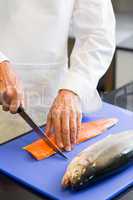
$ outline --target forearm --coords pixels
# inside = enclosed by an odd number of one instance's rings
[[[99,80],[107,70],[111,62],[115,49],[115,21],[113,12],[110,0],[101,0],[103,1],[91,0],[93,1],[78,0],[75,9],[73,16],[73,29],[76,40],[74,48],[71,57],[70,68],[62,84],[62,88],[71,90],[76,93],[80,96],[82,101],[89,101],[90,107],[91,105],[91,99],[93,101],[96,91],[97,85]],[[86,97],[90,98],[86,100]]]

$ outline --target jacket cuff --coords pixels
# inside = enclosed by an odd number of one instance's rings
[[[84,96],[86,92],[85,88],[86,86],[87,84],[88,86],[88,81],[86,84],[86,82],[81,76],[76,73],[68,71],[69,72],[66,72],[65,76],[62,83],[61,84],[60,88],[58,89],[66,89],[70,90],[75,93],[82,99]]]
[[[9,58],[4,55],[4,54],[0,52],[0,63],[2,63],[4,61],[9,61]]]
[[[82,107],[82,111],[85,113],[92,113],[100,108],[102,105],[101,99],[96,89],[90,81],[84,78],[84,77],[77,73],[72,71],[69,71],[67,72],[62,84],[60,85],[59,90],[62,89],[66,89],[70,90],[75,93],[80,97]]]

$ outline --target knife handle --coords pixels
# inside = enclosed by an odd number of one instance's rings
[[[17,113],[20,113],[24,111],[24,109],[20,106],[17,111]]]

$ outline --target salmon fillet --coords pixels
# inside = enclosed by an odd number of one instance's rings
[[[110,127],[114,125],[118,122],[118,119],[114,118],[110,118],[108,119],[103,119],[95,121],[88,122],[82,123],[80,132],[79,137],[79,139],[77,143],[78,144],[96,136],[102,133]],[[38,140],[27,146],[23,148],[25,150],[29,152],[35,159],[40,160],[47,158],[52,155],[56,153],[51,147],[47,145],[48,144],[41,139],[38,139]],[[50,140],[56,144],[55,138],[54,134],[50,136]]]

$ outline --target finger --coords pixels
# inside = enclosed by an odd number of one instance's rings
[[[7,91],[2,94],[4,95],[1,95],[1,103],[3,106],[2,107],[3,111],[9,111],[9,106],[11,101],[11,97],[7,92]]]
[[[16,98],[12,100],[10,105],[9,109],[12,114],[16,114],[18,110],[18,109],[20,106],[20,100]]]
[[[63,148],[63,146],[61,134],[61,119],[60,114],[56,115],[56,118],[53,119],[53,126],[55,131],[55,135],[57,144],[60,148]]]
[[[3,99],[6,100],[7,103],[10,104],[12,99],[14,95],[14,91],[12,89],[8,88],[4,93],[3,95]]]
[[[77,131],[77,118],[75,113],[73,112],[71,112],[70,115],[70,136],[72,148],[76,143]]]
[[[52,120],[51,113],[50,111],[47,117],[46,127],[45,132],[47,136],[49,136],[53,133],[51,133],[52,125]]]
[[[71,151],[70,135],[69,122],[69,113],[64,111],[63,111],[61,115],[61,126],[62,138],[64,147],[66,151]]]
[[[8,109],[11,102],[12,95],[11,92],[9,94],[8,91],[7,91],[3,93],[2,98],[2,104],[5,110],[7,106]]]
[[[79,140],[79,136],[81,129],[81,123],[82,117],[82,113],[79,112],[77,115],[77,139],[76,137],[77,141],[76,142]]]
[[[8,92],[8,95],[11,100],[10,106],[9,109],[12,114],[13,114],[17,113],[19,106],[20,108],[21,103],[23,103],[23,99],[22,92],[19,88],[12,90],[9,88],[7,92]]]

